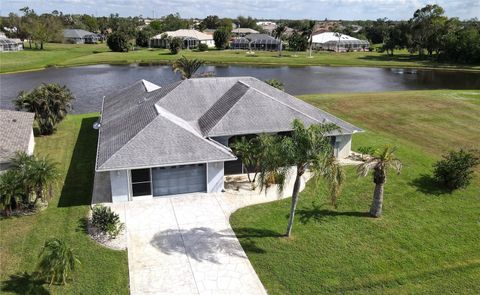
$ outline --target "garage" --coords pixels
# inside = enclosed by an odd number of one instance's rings
[[[152,168],[152,180],[153,196],[159,196],[188,193],[199,192],[207,192],[206,175],[206,164],[192,164],[194,165],[189,165],[165,167]]]

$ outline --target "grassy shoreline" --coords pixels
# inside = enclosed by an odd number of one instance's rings
[[[41,70],[52,67],[69,67],[104,64],[150,64],[154,65],[169,64],[182,55],[191,58],[198,58],[204,60],[209,65],[234,65],[257,66],[289,66],[293,67],[316,66],[349,67],[392,67],[454,71],[480,72],[480,65],[469,66],[465,65],[441,63],[428,60],[420,60],[416,55],[410,55],[404,51],[400,51],[392,57],[376,52],[355,52],[347,53],[317,52],[313,54],[313,58],[309,58],[305,52],[292,52],[284,51],[281,58],[277,52],[257,52],[253,55],[246,54],[246,52],[229,50],[224,51],[214,50],[203,52],[189,51],[185,50],[177,55],[171,55],[166,49],[142,49],[125,53],[110,52],[105,44],[87,45],[59,44],[46,44],[44,51],[25,49],[24,51],[7,53],[0,55],[0,74],[8,74]]]

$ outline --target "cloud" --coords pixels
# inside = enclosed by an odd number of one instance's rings
[[[141,15],[150,17],[154,14],[160,16],[175,12],[179,12],[184,17],[203,17],[213,14],[229,17],[235,17],[239,15],[249,15],[259,18],[322,19],[326,18],[333,19],[373,19],[385,17],[392,19],[409,19],[415,10],[422,7],[432,1],[426,0],[311,0],[296,1],[286,0],[173,0],[168,1],[162,0],[103,0],[99,6],[97,0],[2,0],[1,14],[5,15],[11,12],[18,12],[19,8],[26,6],[34,9],[38,12],[49,12],[55,10],[63,11],[65,13],[82,13],[93,14],[98,16],[113,13],[118,13],[123,16],[130,16]],[[480,16],[480,0],[437,0],[438,4],[444,7],[448,16],[455,16],[466,19]]]

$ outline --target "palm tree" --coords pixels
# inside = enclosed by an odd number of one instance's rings
[[[236,155],[241,157],[242,162],[247,173],[247,177],[250,182],[255,182],[260,163],[259,161],[260,147],[258,139],[256,138],[247,139],[246,137],[242,137],[235,141],[231,146],[233,150]],[[252,166],[254,170],[254,175],[253,179],[251,179],[249,170]]]
[[[35,119],[38,125],[41,135],[47,135],[52,134],[55,130],[57,124],[63,120],[71,109],[71,100],[75,98],[66,86],[61,87],[57,84],[48,84],[42,83],[41,85],[30,92],[21,91],[14,102],[16,106],[17,110],[23,110],[35,113]]]
[[[51,197],[53,192],[53,186],[59,177],[59,173],[57,168],[57,164],[47,158],[43,158],[41,159],[36,159],[32,162],[28,171],[29,177],[29,182],[32,186],[36,196],[34,203],[34,205],[39,198],[43,202],[45,202],[46,197]]]
[[[313,38],[314,28],[316,24],[316,22],[312,20],[310,20],[305,26],[302,30],[302,35],[305,37],[307,37],[309,45],[309,57],[312,57],[312,48]]]
[[[301,182],[301,178],[308,168],[317,177],[321,177],[327,180],[330,187],[330,195],[333,204],[336,204],[336,199],[339,194],[341,186],[344,180],[343,172],[337,161],[332,156],[333,152],[329,137],[325,135],[339,128],[333,124],[312,125],[306,128],[300,120],[294,120],[291,136],[278,139],[278,137],[264,135],[268,139],[263,139],[266,143],[264,151],[269,156],[263,157],[271,162],[267,165],[262,161],[261,164],[262,167],[259,176],[259,181],[262,188],[269,185],[269,175],[273,174],[280,190],[282,190],[285,182],[289,167],[296,166],[296,172],[295,181],[292,193],[292,200],[286,234],[286,236],[290,236],[292,230],[295,212],[298,201]]]
[[[172,66],[174,72],[180,72],[182,76],[183,79],[191,79],[194,74],[205,62],[201,60],[195,59],[188,59],[184,56],[181,57],[181,58],[175,61],[174,62]]]
[[[283,47],[282,38],[285,33],[287,28],[285,24],[280,24],[272,31],[274,38],[278,39],[280,42],[279,52],[279,56],[281,56]]]
[[[17,207],[21,204],[21,200],[24,192],[22,186],[21,179],[18,174],[15,170],[8,170],[0,175],[0,202],[5,214],[9,215],[12,209],[13,204],[17,205]]]
[[[39,255],[40,260],[37,266],[38,275],[50,281],[49,282],[51,286],[54,282],[66,285],[66,281],[71,272],[75,270],[75,265],[80,262],[72,250],[65,242],[55,238],[53,238],[46,241]]]
[[[396,158],[395,154],[396,148],[389,145],[386,145],[380,152],[376,152],[366,161],[358,166],[357,169],[358,175],[363,177],[367,176],[370,170],[373,170],[373,181],[375,184],[373,199],[370,210],[370,215],[373,217],[380,217],[382,213],[384,189],[387,177],[387,172],[390,167],[392,169],[399,174],[402,168],[402,164],[400,160]]]

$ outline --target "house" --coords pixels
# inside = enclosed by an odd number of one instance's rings
[[[249,28],[236,28],[231,31],[232,36],[237,37],[243,37],[250,34],[258,34],[259,32],[253,29]]]
[[[296,118],[307,124],[332,122],[338,125],[341,130],[330,134],[336,157],[343,158],[350,154],[351,140],[352,134],[362,130],[308,104],[253,77],[215,77],[190,79],[166,85],[161,87],[145,80],[140,81],[114,94],[106,96],[103,101],[101,117],[98,123],[99,131],[96,164],[96,179],[103,179],[108,195],[104,201],[116,202],[178,194],[197,192],[221,192],[224,187],[224,175],[243,173],[241,161],[230,150],[229,145],[241,136],[251,136],[266,133],[273,134],[291,132],[292,122]]]
[[[231,49],[266,50],[273,50],[273,51],[281,49],[281,41],[269,35],[265,34],[260,34],[256,33],[254,34],[250,34],[243,37],[238,37],[233,39],[231,43]]]
[[[65,29],[63,33],[65,43],[80,44],[93,44],[97,43],[100,39],[100,36],[94,33],[90,32],[80,29]]]
[[[0,32],[0,52],[5,52],[18,51],[23,50],[23,42],[19,39],[15,39],[7,38],[5,34],[6,33]]]
[[[10,164],[10,159],[14,156],[16,152],[24,152],[30,155],[33,154],[35,144],[34,139],[33,128],[34,114],[32,113],[15,111],[0,109],[0,172],[7,170]]]
[[[169,44],[169,38],[181,38],[184,43],[183,47],[188,49],[195,48],[201,43],[205,44],[209,47],[213,47],[215,46],[213,38],[213,33],[212,35],[208,34],[192,29],[181,29],[174,31],[168,31],[157,35],[151,38],[151,47],[156,47],[167,48]]]
[[[360,40],[356,38],[343,34],[334,32],[324,32],[319,34],[313,35],[312,40],[312,46],[317,49],[341,52],[350,51],[363,51],[368,50],[369,46],[369,42],[365,40]]]

